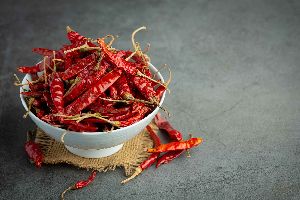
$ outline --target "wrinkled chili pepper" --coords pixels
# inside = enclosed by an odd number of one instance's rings
[[[155,95],[157,99],[161,99],[161,98],[163,94],[166,90],[166,87],[160,85],[155,91]]]
[[[158,113],[155,117],[154,119],[155,123],[158,127],[158,128],[167,132],[171,140],[180,141],[183,139],[182,136],[182,135],[178,130],[174,129],[168,121],[162,117],[160,113]]]
[[[173,128],[169,122],[164,118],[162,117],[160,113],[159,113],[155,116],[154,120],[159,129],[166,131],[171,139],[176,141],[180,141],[184,138],[182,138],[182,134],[177,130],[173,129]],[[178,150],[176,151],[170,151],[166,153],[158,159],[156,166],[156,168],[163,164],[166,164],[170,162],[174,159],[180,156],[184,151],[185,150]]]
[[[97,172],[95,169],[88,178],[87,180],[84,180],[76,182],[76,183],[68,188],[62,192],[61,197],[62,200],[64,200],[64,196],[67,191],[71,190],[75,190],[83,188],[87,186],[93,182],[96,176]]]
[[[145,98],[150,101],[158,102],[157,97],[156,99],[156,94],[153,87],[152,88],[151,82],[143,77],[135,76],[133,77],[133,81],[135,85]]]
[[[63,98],[64,94],[64,84],[60,77],[56,74],[54,76],[53,74],[53,79],[50,84],[50,91],[52,99],[52,101],[58,112],[63,113],[64,107],[64,102]]]
[[[39,145],[33,141],[32,140],[28,140],[25,144],[25,150],[30,160],[35,163],[35,166],[39,168],[41,167],[44,157]],[[28,132],[27,135],[31,134],[32,133]]]
[[[148,151],[150,153],[158,152],[158,153],[170,151],[181,150],[186,150],[199,145],[202,141],[202,138],[191,138],[191,139],[184,141],[174,142],[166,143],[168,144],[163,144],[155,148],[149,148]]]
[[[120,97],[126,100],[130,100],[134,99],[134,97],[130,88],[128,84],[127,79],[125,75],[122,75],[118,80],[116,84],[117,86]]]
[[[33,84],[29,82],[29,87],[32,92],[35,92],[44,90],[47,86],[47,84],[41,83],[37,82],[39,83],[35,83]]]
[[[41,66],[41,64],[36,64],[38,65],[30,66],[22,66],[17,68],[18,71],[22,73],[28,73],[32,74],[42,71],[43,69]]]
[[[170,162],[181,155],[184,151],[185,150],[176,150],[174,151],[170,151],[166,153],[158,159],[156,166],[157,169],[160,165],[169,163]]]
[[[97,55],[93,54],[87,57],[82,59],[77,63],[68,68],[64,73],[62,77],[63,80],[67,80],[73,77],[79,73],[83,70],[90,65],[95,65],[96,63],[96,56]]]
[[[109,96],[114,99],[118,99],[118,92],[115,86],[113,85],[108,88],[109,92]]]
[[[68,114],[77,114],[92,103],[109,87],[119,78],[122,72],[121,70],[114,70],[104,76],[92,87],[84,93],[78,98],[65,108],[65,112]]]
[[[64,99],[68,102],[73,100],[76,98],[85,91],[85,90],[90,88],[91,86],[99,81],[105,73],[107,68],[108,68],[108,63],[104,63],[101,67],[102,68],[98,70],[94,73],[89,76],[85,77],[84,76],[83,74],[77,76],[79,80],[78,83],[65,94]]]
[[[134,102],[131,106],[132,109],[125,113],[121,115],[114,115],[114,116],[110,118],[110,120],[115,121],[121,121],[125,120],[124,121],[132,117],[137,113],[139,113],[142,108],[143,108],[144,104],[136,102]]]
[[[39,91],[31,91],[29,92],[23,92],[19,93],[21,94],[28,97],[38,97],[43,95],[43,93]]]
[[[47,105],[47,106],[51,112],[55,113],[57,112],[56,110],[53,102],[52,99],[50,92],[46,91],[44,92],[43,93],[43,98],[45,101]]]
[[[87,40],[87,38],[81,35],[77,32],[73,30],[72,30],[70,26],[67,26],[66,28],[67,32],[67,36],[71,43],[74,44],[78,43],[79,42],[86,42]]]
[[[34,48],[33,47],[32,52],[45,56],[52,56],[53,55],[53,51],[55,50],[52,50],[44,48]]]
[[[145,106],[145,107],[142,108],[139,113],[137,113],[129,118],[123,121],[119,121],[119,126],[121,127],[125,127],[133,124],[141,120],[150,110],[150,108]]]
[[[156,161],[159,156],[160,153],[152,153],[148,158],[148,159],[144,161],[136,168],[134,173],[128,178],[122,181],[121,183],[124,184],[131,180],[137,176],[143,171],[152,165]],[[154,142],[155,147],[157,147],[161,144],[160,139],[150,126],[148,125],[146,128],[150,136]]]

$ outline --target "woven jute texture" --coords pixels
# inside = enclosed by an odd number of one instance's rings
[[[45,134],[41,129],[37,129],[35,141],[39,144],[44,154],[44,158],[43,163],[48,164],[53,164],[66,163],[80,168],[97,170],[100,172],[105,172],[110,170],[114,170],[118,167],[124,168],[125,173],[127,176],[133,173],[134,169],[150,155],[145,150],[146,148],[150,148],[153,146],[153,142],[148,133],[146,129],[145,129],[140,133],[132,139],[124,143],[124,145],[121,150],[114,154],[110,156],[102,158],[83,158],[75,155],[71,153],[65,148],[63,144],[54,140]],[[157,131],[157,126],[153,123],[150,124],[154,131]]]

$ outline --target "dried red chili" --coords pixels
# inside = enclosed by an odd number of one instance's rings
[[[174,129],[168,121],[162,117],[160,113],[159,113],[155,116],[154,121],[155,119],[155,124],[157,125],[159,129],[166,131],[171,140],[180,141],[183,139],[182,136],[182,135],[178,130]]]
[[[41,167],[44,157],[39,145],[35,142],[31,140],[28,140],[25,144],[25,150],[30,160],[35,163],[35,166],[39,168]],[[28,132],[27,134],[28,136],[32,133]]]
[[[67,191],[71,190],[75,190],[83,188],[87,186],[93,182],[96,176],[97,172],[95,169],[88,178],[87,180],[84,180],[76,182],[76,183],[68,188],[62,192],[61,197],[62,200],[64,199],[64,196]]]
[[[160,113],[159,113],[155,116],[154,120],[159,129],[166,131],[171,139],[176,141],[180,141],[184,138],[182,138],[182,134],[177,130],[174,129],[171,125],[166,119],[162,117]],[[178,150],[176,151],[170,151],[166,153],[158,159],[156,166],[157,167],[161,166],[160,165],[169,163],[169,162],[178,157],[185,151],[183,150]]]
[[[65,108],[65,112],[68,114],[77,114],[92,103],[109,87],[119,78],[122,72],[121,70],[114,70],[104,76],[93,86],[82,95]]]
[[[74,44],[78,43],[79,42],[86,42],[87,40],[87,38],[81,35],[77,32],[73,30],[72,30],[70,26],[67,26],[66,28],[67,32],[67,36],[71,43]]]
[[[157,169],[160,165],[169,163],[170,162],[181,155],[184,151],[185,150],[174,150],[176,151],[171,151],[167,152],[162,156],[158,159],[156,166]]]
[[[19,93],[21,94],[28,97],[38,97],[43,95],[43,93],[39,91],[31,91],[29,92],[23,92]]]
[[[159,156],[159,153],[152,153],[148,158],[148,159],[144,161],[136,168],[134,173],[128,178],[120,182],[124,184],[131,180],[137,176],[143,171],[152,165],[156,161]],[[157,147],[160,145],[160,140],[156,133],[154,132],[152,128],[148,125],[146,128],[150,136],[154,142],[156,148]]]
[[[159,153],[163,152],[179,150],[185,150],[189,149],[198,145],[202,142],[202,138],[191,138],[191,139],[184,141],[177,142],[173,142],[165,144],[163,144],[155,148],[149,148],[148,151],[149,153],[153,153],[155,152]]]
[[[52,56],[53,55],[53,51],[55,50],[52,50],[44,48],[34,48],[33,47],[32,52],[45,56]]]
[[[53,78],[50,84],[50,94],[51,92],[52,101],[58,112],[63,113],[64,107],[64,102],[63,98],[64,94],[64,84],[60,77],[56,74],[55,75],[54,73]]]
[[[96,63],[96,55],[94,54],[89,55],[91,56],[87,56],[87,57],[82,59],[77,63],[68,68],[64,73],[62,77],[63,80],[67,80],[73,77],[79,73],[83,70],[90,65],[95,65]]]

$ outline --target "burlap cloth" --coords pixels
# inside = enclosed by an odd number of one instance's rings
[[[105,172],[110,170],[114,170],[118,167],[124,168],[125,173],[127,176],[133,173],[134,169],[150,155],[145,150],[146,148],[150,148],[153,146],[153,142],[148,133],[146,129],[145,129],[140,133],[132,139],[124,143],[124,145],[122,149],[116,153],[110,156],[102,158],[83,158],[75,155],[71,153],[66,149],[62,143],[56,141],[45,134],[41,129],[37,129],[35,141],[39,144],[43,152],[44,156],[43,163],[48,164],[53,164],[66,163],[80,168],[97,170],[100,172]],[[157,126],[153,123],[150,124],[154,131],[157,131]]]

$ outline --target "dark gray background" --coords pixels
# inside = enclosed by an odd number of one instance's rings
[[[152,44],[150,54],[154,65],[159,66],[166,63],[171,66],[174,76],[171,86],[172,93],[166,97],[165,105],[172,114],[170,121],[187,136],[192,133],[205,139],[204,144],[191,151],[192,158],[181,157],[173,162],[158,169],[151,168],[133,181],[124,186],[119,183],[124,177],[122,170],[106,173],[100,173],[90,187],[66,194],[69,199],[300,199],[300,193],[300,66],[300,5],[298,0],[282,1],[278,0],[254,1],[206,1],[48,1],[1,1],[0,12],[0,127],[1,132],[0,157],[0,199],[57,199],[62,190],[76,181],[87,177],[89,173],[67,165],[46,165],[38,170],[28,162],[23,148],[26,130],[35,127],[30,119],[21,119],[24,112],[18,96],[18,89],[12,85],[12,76],[18,65],[32,65],[41,58],[31,52],[31,48],[38,47],[58,48],[62,44],[67,42],[65,35],[65,26],[70,25],[81,33],[89,37],[95,37],[110,33],[121,36],[115,44],[116,48],[130,48],[130,33],[136,28],[144,25],[148,27],[148,31],[138,35],[137,39],[144,45],[148,42]]]

